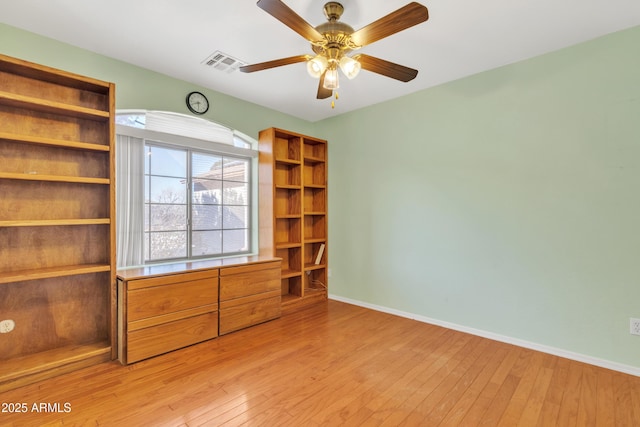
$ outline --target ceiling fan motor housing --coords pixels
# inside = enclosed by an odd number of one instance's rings
[[[339,61],[341,57],[348,53],[352,50],[351,39],[350,35],[355,31],[349,24],[338,22],[345,8],[338,2],[327,2],[324,7],[324,13],[327,18],[328,22],[318,25],[315,29],[325,37],[322,43],[311,45],[312,50],[317,54],[324,54],[331,61]]]

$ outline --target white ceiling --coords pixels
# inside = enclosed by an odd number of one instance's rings
[[[238,72],[226,73],[201,65],[208,56],[218,50],[247,63],[256,63],[295,55],[312,53],[308,43],[299,35],[256,6],[256,0],[0,0],[1,19],[4,23],[140,66],[310,121],[315,121],[394,98],[466,76],[555,50],[640,24],[640,0],[421,0],[429,10],[429,21],[362,48],[360,52],[420,70],[416,80],[404,83],[365,71],[352,81],[342,77],[335,109],[330,108],[331,99],[316,100],[317,81],[308,76],[304,62],[249,74]],[[409,0],[342,0],[345,10],[341,20],[358,29],[405,5]],[[314,26],[326,22],[322,10],[325,0],[285,0],[286,4]]]

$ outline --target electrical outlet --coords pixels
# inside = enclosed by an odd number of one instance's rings
[[[634,335],[640,335],[640,319],[636,318],[630,318],[630,333]]]
[[[6,319],[8,320],[4,320],[0,321],[0,333],[8,333],[12,331],[15,327],[15,322],[10,319]]]

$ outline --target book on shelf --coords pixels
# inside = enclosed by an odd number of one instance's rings
[[[318,265],[321,263],[322,256],[325,249],[325,245],[324,243],[320,245],[315,261],[315,264]]]

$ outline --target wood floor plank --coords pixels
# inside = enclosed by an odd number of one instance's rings
[[[616,425],[631,425],[631,421],[633,417],[633,409],[631,405],[630,380],[624,375],[614,375],[613,382],[616,390],[615,403],[615,417]]]
[[[444,426],[457,426],[462,424],[462,420],[466,417],[475,402],[477,402],[482,393],[498,370],[508,351],[507,345],[500,345],[496,348],[490,347],[488,351],[493,354],[487,355],[487,361],[486,365],[482,366],[476,378],[467,386],[463,387],[463,394],[455,398],[455,404],[447,414],[440,424]]]
[[[538,373],[537,377],[518,422],[518,426],[533,426],[537,425],[545,399],[546,394],[550,384],[553,374],[553,369],[545,367],[542,367]]]
[[[566,392],[564,394],[557,421],[559,425],[565,425],[572,426],[577,424],[577,417],[580,400],[580,396],[582,381],[582,375],[584,368],[582,364],[578,363],[570,363]]]
[[[595,398],[596,402],[596,426],[602,426],[602,427],[615,425],[615,395],[613,383],[613,372],[608,370],[600,369],[596,370],[597,380],[596,379],[597,389]]]
[[[393,392],[396,383],[404,378],[414,378],[423,367],[424,355],[417,351],[400,351],[409,348],[415,349],[415,344],[406,346],[402,345],[395,345],[378,354],[377,361],[368,367],[370,373],[365,380],[355,385],[347,384],[347,392],[340,394],[338,398],[314,416],[312,420],[321,425],[342,425],[363,405],[367,404],[374,395],[387,395]],[[386,361],[393,357],[394,363],[390,367]],[[429,341],[430,345],[435,341]]]
[[[597,405],[593,405],[593,402],[596,402],[596,388],[597,374],[595,369],[589,366],[584,366],[581,384],[581,389],[579,397],[579,401],[577,417],[577,424],[581,426],[596,426],[596,413]]]
[[[336,399],[327,405],[315,411],[311,420],[320,425],[341,425],[357,410],[353,404],[355,402],[363,402],[362,396],[370,396],[372,392],[376,394],[385,395],[389,394],[389,383],[392,383],[398,375],[402,376],[405,369],[399,367],[405,365],[413,365],[415,370],[415,362],[417,358],[414,354],[414,358],[400,357],[396,359],[397,365],[384,369],[380,369],[379,374],[365,380],[352,384],[345,382],[341,388],[336,391]]]
[[[640,377],[631,377],[627,376],[629,383],[629,387],[631,398],[631,405],[633,409],[631,416],[632,422],[634,426],[640,426]]]
[[[340,353],[336,354],[319,351],[323,358],[317,362],[320,368],[302,386],[296,385],[300,393],[291,393],[290,387],[285,387],[273,394],[273,399],[266,406],[279,405],[286,409],[299,422],[309,422],[319,412],[327,411],[327,402],[316,399],[315,396],[322,394],[336,396],[335,400],[345,396],[345,390],[351,390],[368,381],[369,373],[384,372],[388,359],[380,356],[387,341],[392,340],[401,330],[389,327],[388,322],[377,322],[367,319],[365,323],[376,331],[368,336],[382,337],[382,341],[367,339],[355,339],[351,338],[340,346]],[[345,334],[350,335],[348,328]]]
[[[489,409],[496,395],[501,388],[514,365],[519,357],[520,349],[513,346],[507,346],[508,352],[501,361],[499,366],[496,371],[491,377],[488,383],[482,390],[476,400],[470,406],[461,421],[459,425],[468,426],[473,426],[477,425],[484,415]]]
[[[429,349],[421,352],[422,360],[414,376],[413,370],[404,375],[411,377],[409,383],[404,386],[406,378],[400,378],[392,387],[399,389],[395,398],[403,402],[397,409],[398,414],[391,415],[387,419],[400,418],[393,421],[391,425],[396,425],[408,415],[423,400],[426,389],[425,384],[431,376],[437,372],[439,368],[445,364],[448,359],[448,354],[453,354],[458,347],[455,338],[455,332],[443,329],[437,339],[431,342]],[[344,421],[348,425],[360,425],[364,423],[389,400],[393,398],[387,394],[381,394],[374,388],[361,396],[359,400],[354,402],[355,410],[350,410],[354,413]],[[419,347],[414,350],[420,352]],[[388,424],[386,419],[383,424]]]
[[[590,425],[640,426],[640,378],[434,326],[334,301],[287,313],[279,319],[125,367],[115,362],[101,364],[0,394],[0,402],[51,403],[70,404],[71,412],[0,413],[0,426],[183,426],[357,426],[362,425],[407,426],[428,425],[457,426],[506,425],[557,426]]]
[[[536,379],[541,369],[541,365],[543,354],[535,352],[532,356],[527,368],[521,378],[516,389],[513,394],[498,424],[500,426],[510,427],[518,425],[519,421],[528,401]]]
[[[556,358],[553,375],[543,403],[537,425],[539,427],[544,427],[556,425],[559,411],[567,385],[569,370],[569,364],[571,363],[568,359],[560,358]]]
[[[518,358],[512,366],[508,374],[505,378],[498,391],[495,395],[487,409],[480,419],[479,425],[488,426],[494,426],[498,425],[508,407],[512,404],[511,401],[528,367],[531,369],[531,360],[535,352],[525,349],[518,349]],[[516,400],[513,405],[519,405],[522,403]]]
[[[439,425],[444,418],[480,373],[488,361],[489,355],[493,352],[492,343],[488,340],[482,339],[481,341],[457,367],[439,387],[437,391],[432,392],[424,402],[430,410],[426,417],[421,422],[422,425]]]
[[[391,379],[387,388],[364,405],[370,410],[371,416],[364,422],[372,424],[388,425],[389,419],[393,420],[399,414],[406,414],[406,408],[410,405],[417,407],[422,404],[421,400],[432,390],[428,380],[435,379],[446,363],[447,357],[443,358],[437,350],[424,349],[424,353],[429,353],[433,351],[431,361],[414,366],[409,369],[405,368],[405,373],[397,375]],[[452,340],[453,342],[448,351],[466,348]],[[462,337],[461,342],[468,342],[468,337]],[[395,425],[396,421],[391,421],[391,425]],[[436,371],[436,366],[443,366]],[[412,403],[408,401],[415,397]]]
[[[432,372],[428,379],[421,388],[420,399],[415,409],[409,413],[407,417],[399,424],[400,426],[417,425],[427,416],[430,410],[425,400],[438,388],[462,361],[469,350],[473,349],[478,341],[474,340],[472,336],[463,335],[455,338],[456,342],[454,346],[450,349],[447,355],[441,356],[440,360],[434,367],[435,372]]]

